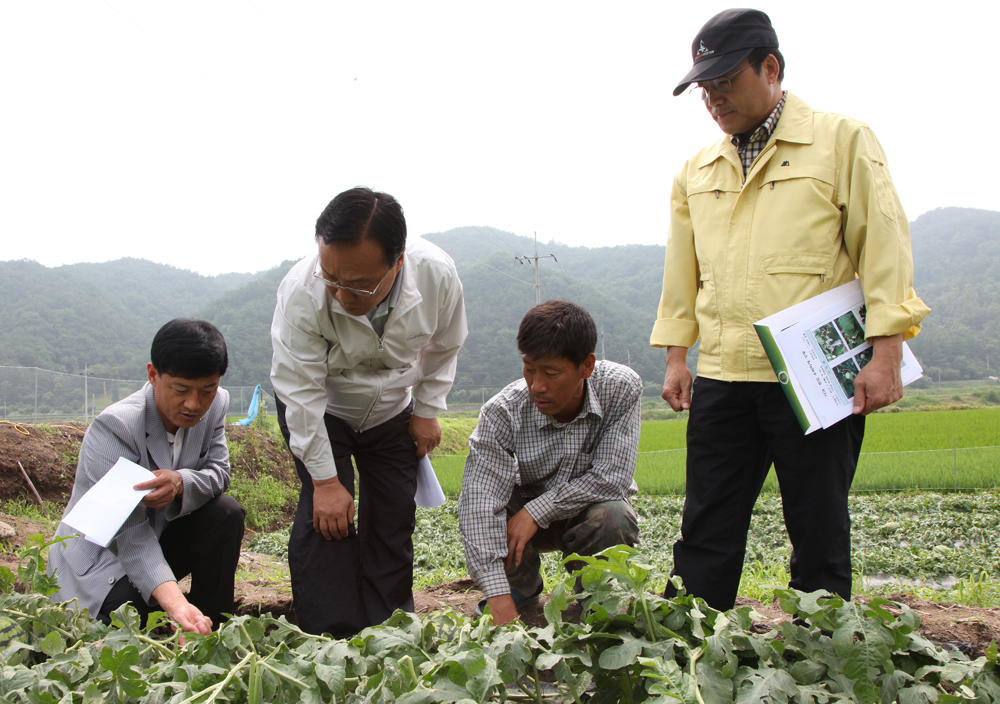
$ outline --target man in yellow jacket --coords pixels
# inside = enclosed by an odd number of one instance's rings
[[[790,586],[806,591],[824,589],[851,597],[850,528],[847,500],[863,438],[865,415],[901,398],[901,342],[917,334],[928,309],[913,290],[909,228],[879,143],[867,125],[842,115],[817,111],[780,87],[785,66],[769,16],[757,10],[737,9],[719,13],[702,28],[692,45],[694,66],[673,92],[677,96],[691,85],[726,136],[689,159],[673,182],[663,291],[650,344],[668,349],[663,395],[674,410],[689,409],[687,486],[681,538],[674,545],[675,570],[689,591],[720,610],[733,607],[740,578],[752,508],[773,462],[782,494],[785,520],[793,548]],[[829,428],[804,436],[752,326],[753,322],[856,278],[860,278],[867,306],[866,334],[874,356],[856,378],[854,415]],[[687,350],[700,340],[696,380],[686,366]]]

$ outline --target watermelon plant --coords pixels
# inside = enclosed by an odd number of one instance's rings
[[[169,634],[164,614],[155,614],[144,627],[128,604],[115,612],[108,627],[37,592],[22,594],[11,591],[14,574],[4,575],[0,614],[17,626],[0,655],[0,702],[42,704],[88,704],[101,701],[200,704],[215,702],[398,702],[409,704],[437,702],[628,702],[711,704],[726,702],[917,702],[1000,701],[996,645],[974,661],[956,651],[943,651],[918,635],[919,617],[900,604],[878,599],[864,606],[822,593],[805,594],[788,589],[776,589],[783,609],[797,619],[776,630],[760,627],[750,607],[719,613],[686,593],[668,601],[648,588],[668,578],[641,553],[621,545],[595,557],[571,556],[585,565],[555,587],[545,609],[548,626],[529,629],[517,623],[495,628],[488,614],[473,622],[449,610],[423,617],[398,611],[385,623],[344,640],[306,634],[284,618],[235,616],[209,636]],[[40,576],[43,541],[38,539],[29,550],[22,574]],[[575,624],[562,619],[572,599],[584,600],[583,621]],[[572,593],[578,577],[585,591]]]

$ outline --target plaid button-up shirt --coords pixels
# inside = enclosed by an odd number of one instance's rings
[[[732,135],[731,140],[741,158],[744,180],[755,159],[764,149],[779,120],[788,92],[784,91],[781,98],[772,112],[760,127],[758,127],[745,143],[741,143],[738,135]]]
[[[630,367],[599,360],[586,384],[585,406],[574,420],[562,424],[540,413],[531,398],[524,380],[515,381],[485,404],[470,440],[459,505],[459,519],[469,573],[488,598],[510,592],[504,569],[506,553],[506,506],[516,485],[529,513],[541,528],[547,528],[552,522],[573,517],[593,503],[628,499],[638,491],[633,479],[640,432],[641,379]]]

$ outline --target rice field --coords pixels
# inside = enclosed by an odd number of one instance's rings
[[[931,489],[940,491],[1000,488],[1000,408],[874,414],[868,417],[864,445],[853,487],[855,492],[865,492]],[[686,421],[643,421],[635,477],[641,495],[684,494]],[[458,496],[465,459],[462,454],[432,457],[437,475],[447,495]],[[776,492],[773,471],[765,483],[764,492]],[[469,420],[468,433],[474,426],[474,420]]]

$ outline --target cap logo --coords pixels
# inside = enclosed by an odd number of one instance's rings
[[[715,53],[714,50],[709,50],[704,44],[702,39],[698,51],[694,58],[695,61]]]

